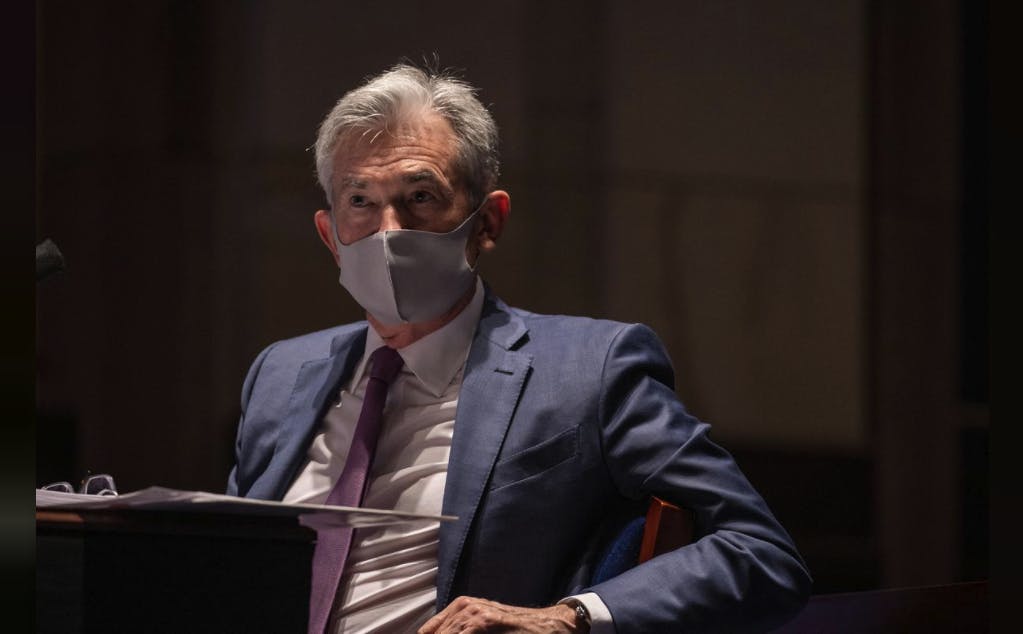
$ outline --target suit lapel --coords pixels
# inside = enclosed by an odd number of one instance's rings
[[[248,497],[277,500],[282,499],[306,456],[315,431],[327,409],[333,402],[343,381],[349,379],[364,351],[367,328],[362,328],[351,332],[340,334],[332,341],[330,357],[310,360],[300,367],[284,418],[285,424],[277,441],[273,456],[263,476],[254,483]]]
[[[439,610],[451,600],[451,591],[464,546],[530,370],[532,356],[512,350],[526,334],[525,324],[488,293],[479,327],[470,349],[459,397],[443,502],[443,513],[458,516],[457,522],[443,524],[440,530],[438,552],[437,605]]]

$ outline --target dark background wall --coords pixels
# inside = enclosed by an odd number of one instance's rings
[[[665,341],[677,369],[679,396],[713,429],[794,536],[817,579],[817,592],[948,582],[987,575],[987,241],[984,4],[950,2],[683,2],[541,1],[364,3],[260,1],[37,2],[37,237],[57,241],[69,270],[39,284],[36,295],[37,481],[76,480],[88,471],[113,473],[123,491],[153,485],[220,491],[230,469],[241,379],[256,353],[274,340],[356,319],[360,312],[337,284],[335,267],[313,231],[311,214],[324,203],[314,180],[311,146],[320,120],[344,91],[399,60],[438,55],[442,65],[463,69],[493,112],[503,135],[503,187],[513,195],[512,224],[483,275],[508,302],[542,312],[576,313],[651,324]]]

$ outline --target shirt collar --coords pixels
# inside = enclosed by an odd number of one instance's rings
[[[469,304],[452,320],[437,330],[398,350],[404,362],[403,372],[411,371],[435,397],[441,397],[465,363],[473,336],[480,318],[485,297],[482,280],[477,276],[473,296]],[[371,325],[367,333],[365,351],[353,375],[351,386],[353,390],[358,385],[366,368],[370,354],[385,343]]]

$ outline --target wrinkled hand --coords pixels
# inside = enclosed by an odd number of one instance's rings
[[[567,605],[557,605],[545,608],[525,608],[510,606],[483,599],[462,596],[457,598],[420,628],[417,634],[482,633],[573,633],[579,631],[575,626],[575,611]]]

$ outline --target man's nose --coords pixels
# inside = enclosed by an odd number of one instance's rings
[[[386,205],[381,212],[380,223],[378,231],[398,230],[403,228],[401,222],[398,212],[394,205]]]

